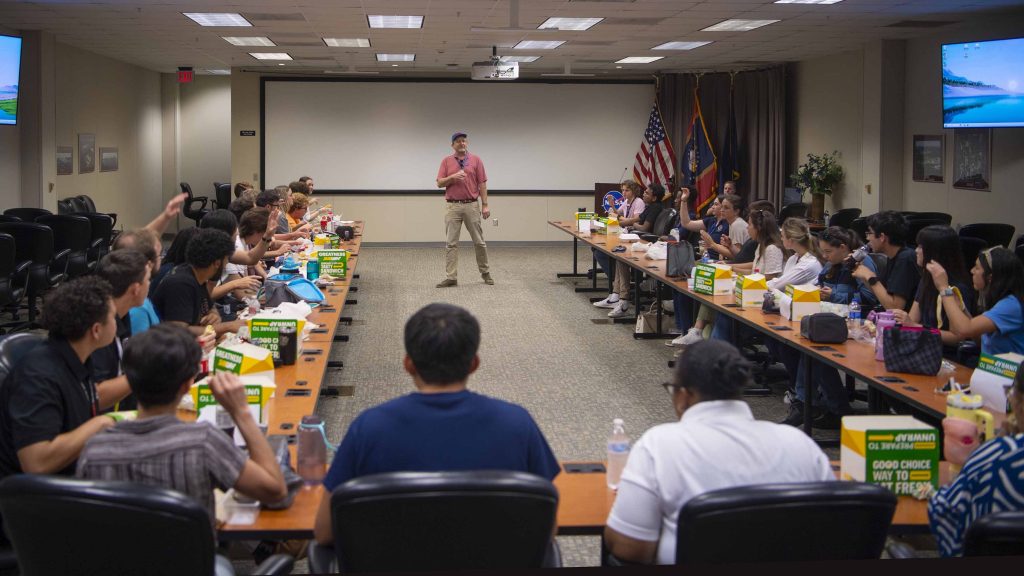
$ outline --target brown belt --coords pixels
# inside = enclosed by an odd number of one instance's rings
[[[472,200],[447,200],[448,203],[474,203],[478,200],[474,199],[470,199]]]

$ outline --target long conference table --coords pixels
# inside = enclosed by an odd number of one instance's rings
[[[268,434],[294,435],[302,415],[314,414],[319,390],[323,385],[328,367],[328,359],[355,272],[362,231],[362,222],[357,222],[356,237],[344,247],[352,251],[348,277],[326,291],[326,305],[319,308],[310,319],[326,329],[314,334],[304,343],[304,352],[295,366],[279,367],[275,374],[277,386],[275,396],[268,403]],[[602,533],[609,513],[615,499],[615,491],[608,488],[604,472],[566,472],[564,462],[563,469],[553,482],[560,496],[557,519],[558,535],[598,535]],[[299,540],[312,538],[316,514],[325,490],[321,485],[301,489],[296,495],[291,506],[284,510],[261,510],[255,522],[249,525],[223,524],[218,530],[219,540]],[[925,502],[901,496],[890,528],[894,534],[927,531],[927,508]],[[623,258],[589,239],[578,238],[635,267],[641,267],[644,273],[657,272],[649,267],[653,263]],[[725,306],[723,297],[710,302],[728,313],[742,312]],[[575,223],[551,223],[571,233],[575,232]],[[949,481],[949,468],[944,463],[939,473],[944,484]],[[299,396],[289,396],[289,390],[299,390]],[[839,464],[833,463],[837,476]],[[938,405],[933,401],[924,405]]]

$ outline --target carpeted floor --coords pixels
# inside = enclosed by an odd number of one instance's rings
[[[632,325],[610,324],[604,310],[593,307],[588,298],[599,294],[575,293],[573,281],[589,285],[585,279],[557,279],[555,273],[572,271],[571,245],[535,247],[490,246],[489,257],[495,286],[484,285],[476,268],[471,245],[462,246],[458,287],[439,289],[433,286],[444,278],[444,248],[363,246],[359,266],[358,291],[349,296],[359,303],[345,307],[344,314],[355,319],[351,327],[342,326],[339,332],[350,335],[351,341],[334,345],[333,356],[344,361],[344,370],[329,372],[328,384],[352,387],[352,396],[321,399],[316,410],[325,419],[330,440],[339,441],[352,419],[362,410],[413,390],[411,380],[400,365],[404,355],[402,332],[407,317],[430,302],[449,302],[468,308],[482,325],[481,367],[469,382],[473,390],[520,404],[531,411],[559,460],[604,459],[606,438],[614,418],[624,418],[628,434],[635,439],[648,428],[676,417],[660,383],[671,378],[667,363],[674,351],[661,340],[634,340]],[[566,566],[595,566],[600,562],[598,537],[559,537]],[[774,396],[748,399],[756,417],[779,421],[788,411],[778,392]],[[580,262],[590,264],[590,252],[580,249]]]

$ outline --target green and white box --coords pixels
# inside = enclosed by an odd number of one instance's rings
[[[982,354],[979,359],[978,364],[971,377],[970,384],[972,394],[980,394],[983,398],[983,404],[985,408],[995,412],[1006,413],[1008,408],[1006,392],[1011,385],[1024,357],[1015,353],[1006,353],[996,355]]]
[[[335,249],[322,249],[318,251],[318,261],[320,268],[320,276],[329,275],[335,278],[346,278],[347,274],[347,264],[349,252],[347,250]]]
[[[734,281],[731,266],[723,264],[698,263],[695,268],[694,283],[694,292],[707,295],[730,295],[733,291]]]
[[[897,495],[914,495],[922,484],[930,484],[937,489],[939,482],[939,430],[910,416],[845,416],[842,420],[841,443],[841,478],[878,484],[887,487]]]

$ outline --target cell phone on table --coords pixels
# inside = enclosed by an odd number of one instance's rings
[[[606,471],[604,464],[597,462],[573,462],[569,463],[565,463],[563,466],[566,473],[605,473]]]

